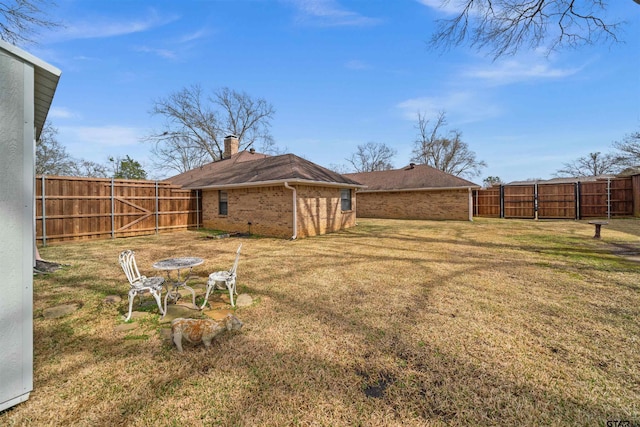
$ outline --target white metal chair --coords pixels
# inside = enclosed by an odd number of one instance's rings
[[[236,274],[242,245],[241,243],[236,252],[235,262],[229,271],[219,271],[210,274],[207,284],[205,298],[201,309],[203,309],[207,303],[209,295],[214,288],[219,289],[228,289],[229,293],[231,306],[235,307],[233,295],[237,295],[236,286]],[[224,283],[224,288],[217,284]]]
[[[163,288],[165,279],[161,276],[151,277],[148,278],[140,274],[135,259],[135,253],[130,250],[125,250],[120,254],[119,259],[120,264],[125,273],[130,284],[130,289],[128,293],[129,306],[128,315],[125,321],[127,321],[131,318],[133,301],[136,295],[141,294],[150,293],[155,299],[161,314],[164,316],[165,312],[163,309],[161,301],[161,295]]]

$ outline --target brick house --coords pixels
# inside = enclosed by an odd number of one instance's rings
[[[406,167],[394,170],[346,174],[346,177],[366,185],[366,188],[357,191],[357,217],[399,219],[454,220],[473,220],[473,203],[472,190],[481,188],[480,186],[464,179],[452,175],[426,165],[417,165],[413,163]]]
[[[202,222],[205,227],[232,232],[249,232],[262,235],[287,238],[308,237],[336,231],[354,226],[356,222],[356,189],[364,187],[359,183],[292,154],[270,156],[250,150],[238,152],[238,141],[236,137],[230,136],[225,139],[225,150],[223,159],[183,173],[167,180],[184,188],[202,190]]]

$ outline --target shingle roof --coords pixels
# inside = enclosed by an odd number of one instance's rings
[[[392,170],[382,171],[345,174],[346,177],[357,181],[368,186],[360,192],[381,191],[395,191],[418,190],[450,188],[480,188],[477,184],[444,172],[426,165],[410,165],[404,168]]]
[[[244,151],[234,155],[230,158],[208,164],[168,179],[169,182],[191,189],[235,187],[263,185],[284,182],[319,184],[327,184],[340,186],[361,187],[360,183],[292,154],[272,156]]]

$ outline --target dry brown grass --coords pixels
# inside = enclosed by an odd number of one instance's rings
[[[126,283],[116,259],[123,248],[136,249],[139,266],[149,275],[153,260],[179,255],[200,256],[207,261],[195,270],[202,284],[208,272],[230,267],[239,239],[207,240],[198,232],[52,246],[40,250],[45,259],[71,264],[61,272],[35,278],[35,385],[30,400],[0,414],[0,425],[325,425],[603,425],[608,420],[640,421],[640,265],[613,252],[640,251],[640,220],[615,220],[602,230],[603,240],[593,240],[593,227],[583,222],[496,220],[481,219],[472,223],[454,222],[360,220],[357,227],[341,233],[295,241],[266,238],[244,239],[239,271],[239,292],[254,296],[255,305],[235,311],[246,325],[240,333],[221,336],[210,352],[201,347],[186,348],[183,355],[161,337],[157,314],[151,314],[132,332],[114,332],[126,310]],[[79,311],[62,319],[44,320],[42,309],[74,300],[84,303]],[[114,307],[103,303],[104,296],[122,294],[123,302]]]

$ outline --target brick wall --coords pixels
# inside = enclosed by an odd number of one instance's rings
[[[203,225],[208,228],[217,229],[232,232],[249,232],[248,222],[251,222],[250,233],[269,236],[288,238],[293,236],[292,191],[282,186],[269,186],[227,190],[228,208],[227,215],[219,215],[219,190],[203,190]],[[335,231],[355,225],[355,192],[352,190],[352,211],[342,212],[340,208],[340,188],[308,186],[295,186],[297,190],[298,202],[298,237],[306,237]]]
[[[357,211],[358,217],[398,219],[456,220],[469,220],[469,194],[467,188],[458,190],[411,191],[403,192],[357,192],[357,199],[358,206]]]
[[[325,234],[354,226],[356,222],[356,209],[355,191],[352,189],[352,211],[341,211],[341,189],[333,187],[301,186],[297,186],[298,204],[298,237],[305,237]]]

